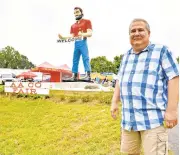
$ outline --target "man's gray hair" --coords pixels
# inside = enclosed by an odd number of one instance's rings
[[[137,22],[144,22],[146,24],[146,28],[150,33],[150,27],[147,21],[141,18],[137,18],[133,19],[129,27],[129,33],[131,28],[132,23]]]

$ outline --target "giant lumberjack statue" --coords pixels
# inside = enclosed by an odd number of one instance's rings
[[[91,80],[91,75],[90,77],[91,69],[89,55],[87,43],[87,38],[92,36],[92,28],[91,21],[83,18],[84,14],[83,15],[83,10],[79,7],[75,7],[74,9],[74,13],[76,21],[71,27],[70,34],[70,36],[65,37],[60,34],[58,34],[59,39],[66,39],[75,38],[75,42],[73,58],[73,63],[72,70],[73,76],[70,78],[66,80],[71,81],[77,81],[78,79],[78,67],[81,54],[82,54],[82,58],[86,75],[82,80],[89,81]]]

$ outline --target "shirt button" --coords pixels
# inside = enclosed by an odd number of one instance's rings
[[[130,72],[133,74],[134,72],[135,71]]]

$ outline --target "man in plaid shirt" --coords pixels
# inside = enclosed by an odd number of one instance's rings
[[[129,31],[130,43],[132,47],[128,52],[124,54],[120,67],[118,75],[119,79],[116,84],[111,106],[111,114],[114,119],[117,117],[118,103],[120,100],[122,104],[122,120],[121,125],[122,129],[121,138],[121,152],[136,155],[140,154],[141,144],[145,155],[168,155],[168,134],[167,129],[172,128],[177,125],[179,88],[179,76],[178,63],[169,48],[163,45],[153,44],[149,41],[150,35],[150,27],[146,20],[142,19],[135,19],[130,23]]]

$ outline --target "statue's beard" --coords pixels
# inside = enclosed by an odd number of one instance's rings
[[[75,17],[76,20],[80,20],[83,16],[82,14],[80,15]]]

